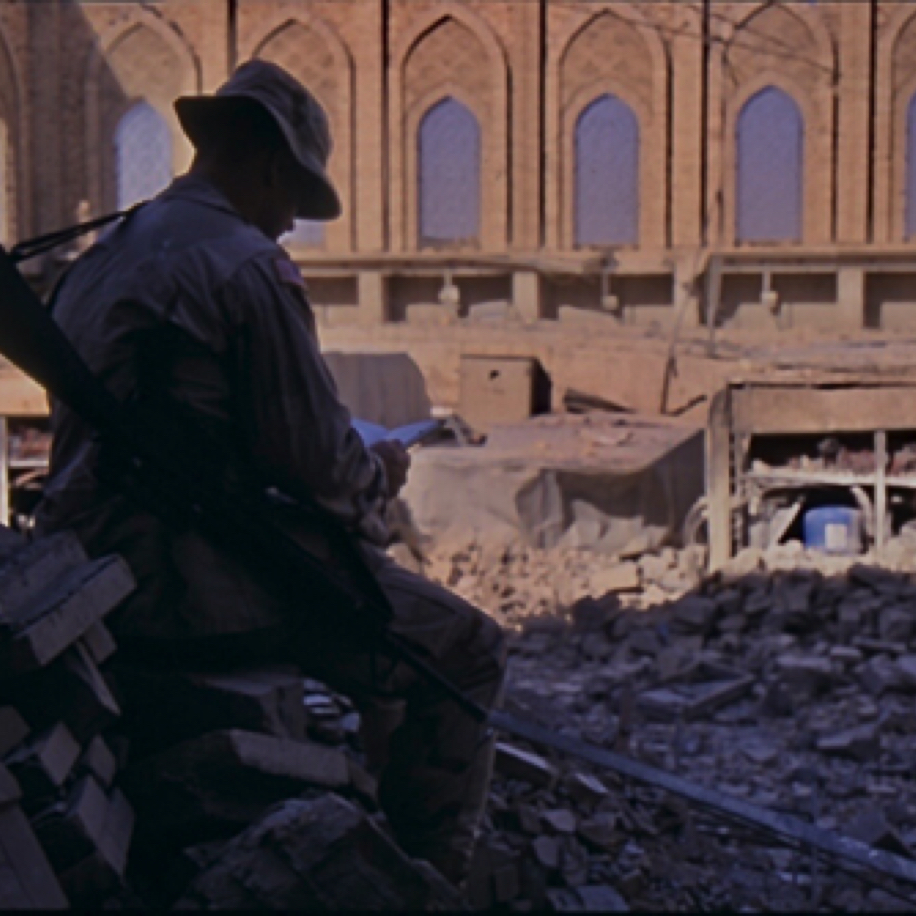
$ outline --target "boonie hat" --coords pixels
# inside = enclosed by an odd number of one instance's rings
[[[285,137],[293,154],[310,179],[307,193],[303,194],[297,214],[299,218],[315,220],[331,220],[340,216],[342,208],[339,197],[327,174],[326,166],[332,145],[327,116],[319,102],[308,90],[283,68],[264,60],[254,59],[240,66],[223,86],[210,96],[186,96],[178,98],[174,104],[181,126],[195,147],[199,147],[218,127],[233,106],[243,99],[256,101],[271,114]]]

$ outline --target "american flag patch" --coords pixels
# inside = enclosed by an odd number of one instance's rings
[[[307,285],[300,271],[293,262],[284,258],[275,258],[274,263],[278,280],[282,283],[293,286],[307,291]]]

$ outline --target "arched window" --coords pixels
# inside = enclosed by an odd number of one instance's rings
[[[293,231],[285,235],[284,242],[298,245],[314,247],[321,246],[324,241],[325,224],[323,222],[297,219]]]
[[[803,187],[803,118],[794,100],[786,93],[774,87],[767,87],[750,98],[740,112],[737,124],[737,216],[736,234],[738,242],[773,242],[796,241],[801,240]]]
[[[613,95],[603,95],[591,103],[581,114],[575,127],[575,238],[577,246],[637,244],[639,228],[639,125],[636,117],[628,105]]]
[[[457,242],[478,240],[480,228],[480,168],[481,152],[480,129],[476,118],[470,110],[453,98],[448,97],[431,108],[422,119],[419,130],[419,223],[421,243]]]
[[[172,179],[172,150],[170,130],[163,117],[148,102],[142,101],[133,105],[121,119],[116,130],[114,139],[117,176],[117,205],[120,210],[153,196],[166,187]]]
[[[910,239],[916,236],[916,92],[910,99],[907,113],[906,188],[905,237]]]

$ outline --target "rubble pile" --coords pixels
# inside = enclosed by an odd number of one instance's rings
[[[742,551],[722,573],[705,578],[697,571],[697,548],[601,566],[601,558],[524,550],[489,558],[474,546],[432,561],[429,570],[501,619],[512,631],[507,708],[557,731],[611,749],[763,808],[779,811],[905,857],[916,859],[916,785],[911,777],[916,735],[916,576],[868,565],[862,558],[830,557],[787,545],[770,552]],[[545,758],[514,741],[501,746],[473,897],[476,905],[570,909],[750,907],[772,909],[913,909],[916,888],[870,875],[871,882],[841,873],[842,862],[819,859],[759,829],[727,823],[650,786],[641,787],[577,761]]]
[[[31,543],[0,525],[0,908],[13,909],[161,908],[180,900],[184,908],[238,907],[411,910],[460,908],[458,892],[430,867],[401,853],[377,812],[375,779],[363,767],[356,736],[360,721],[348,701],[290,667],[168,672],[124,659],[103,620],[136,586],[127,566],[117,556],[90,561],[73,534],[63,533]]]
[[[375,779],[365,768],[357,712],[348,700],[289,667],[168,672],[120,660],[103,618],[134,588],[130,574],[118,558],[89,561],[74,538],[65,534],[31,544],[0,527],[0,901],[11,907],[179,906],[187,908],[457,909],[462,900],[434,870],[400,852],[377,808]],[[744,550],[722,572],[707,577],[703,547],[608,559],[583,552],[465,548],[429,559],[424,569],[482,606],[505,624],[511,641],[506,710],[550,729],[678,775],[709,790],[849,836],[907,859],[916,859],[916,786],[910,774],[916,734],[916,573],[877,567],[865,557],[830,557],[790,543],[768,551]],[[495,776],[466,894],[475,909],[605,911],[636,909],[913,909],[916,888],[815,851],[791,838],[686,802],[652,785],[498,735]]]
[[[0,793],[0,904],[5,908],[62,908],[68,903],[91,908],[122,885],[134,822],[133,810],[122,792],[113,786],[121,761],[102,733],[117,721],[121,709],[99,669],[116,647],[102,619],[134,589],[134,581],[125,564],[118,557],[89,561],[75,537],[65,533],[30,545],[9,530],[0,528]]]

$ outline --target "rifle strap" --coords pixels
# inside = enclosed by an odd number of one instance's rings
[[[145,203],[144,201],[128,209],[92,219],[57,231],[32,238],[19,243],[8,252],[15,264],[30,259],[97,229],[128,216]]]

